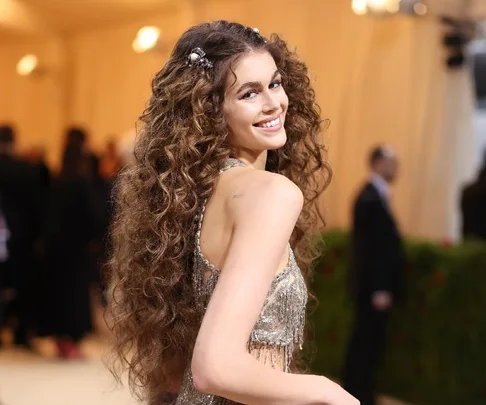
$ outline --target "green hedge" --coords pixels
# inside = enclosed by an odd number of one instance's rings
[[[378,391],[418,405],[475,405],[486,404],[486,245],[476,242],[469,242],[456,246],[440,246],[430,243],[407,241],[406,299],[403,305],[392,312],[386,357],[377,377]],[[321,235],[318,241],[322,254],[315,264],[315,272],[312,289],[319,302],[317,310],[310,315],[314,338],[312,354],[312,368],[315,372],[340,378],[351,321],[350,300],[346,288],[349,241],[347,233],[335,231]]]

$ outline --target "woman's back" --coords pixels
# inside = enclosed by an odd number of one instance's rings
[[[301,348],[303,341],[303,333],[305,321],[305,308],[307,300],[307,291],[305,283],[290,246],[283,252],[281,264],[277,268],[262,309],[248,340],[247,350],[260,362],[272,368],[289,373],[295,345]],[[223,173],[216,187],[213,197],[203,206],[197,219],[198,225],[198,233],[196,237],[193,280],[196,293],[196,303],[202,313],[206,310],[224,265],[228,249],[231,244],[235,222],[230,209],[228,208],[229,200],[241,197],[248,186],[247,182],[254,182],[263,173],[256,173],[238,160],[230,159],[222,170]],[[230,404],[235,402],[219,397],[204,395],[197,391],[194,384],[190,367],[185,374],[177,404],[182,405]],[[264,177],[271,178],[278,175],[265,172]]]
[[[235,222],[228,204],[233,199],[241,198],[250,184],[263,175],[269,179],[274,176],[281,176],[270,173],[260,173],[255,169],[247,167],[244,163],[236,159],[229,159],[223,168],[213,194],[209,200],[204,205],[202,214],[200,232],[198,236],[201,248],[200,252],[212,265],[218,269],[222,269],[231,241],[231,237]],[[276,270],[276,273],[283,271],[287,264],[289,259],[289,251],[284,251],[280,265]],[[254,232],[258,232],[257,228]]]

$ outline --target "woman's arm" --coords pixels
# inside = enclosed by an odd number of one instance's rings
[[[294,375],[275,370],[262,364],[249,354],[247,348],[248,339],[258,318],[273,279],[303,205],[302,194],[298,187],[285,177],[265,172],[250,172],[245,176],[252,176],[246,187],[231,198],[228,205],[235,224],[233,236],[224,267],[205,314],[195,346],[192,363],[192,370],[195,386],[199,391],[224,397],[237,402],[254,405],[315,405],[319,404],[342,405],[354,405],[359,403],[337,385],[326,378],[312,375]]]

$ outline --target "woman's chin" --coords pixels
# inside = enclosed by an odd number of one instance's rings
[[[282,133],[275,137],[267,140],[269,145],[268,150],[276,150],[281,148],[286,144],[287,140],[287,139],[285,131],[282,131]]]
[[[285,145],[287,138],[285,128],[281,126],[281,129],[275,132],[261,130],[259,129],[257,134],[255,134],[260,141],[263,145],[265,150],[273,150],[278,149]]]

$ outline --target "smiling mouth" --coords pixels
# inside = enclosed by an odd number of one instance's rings
[[[280,117],[277,117],[277,118],[270,121],[266,121],[262,123],[254,124],[253,126],[261,128],[273,128],[278,126],[279,124],[280,126],[281,121]]]

